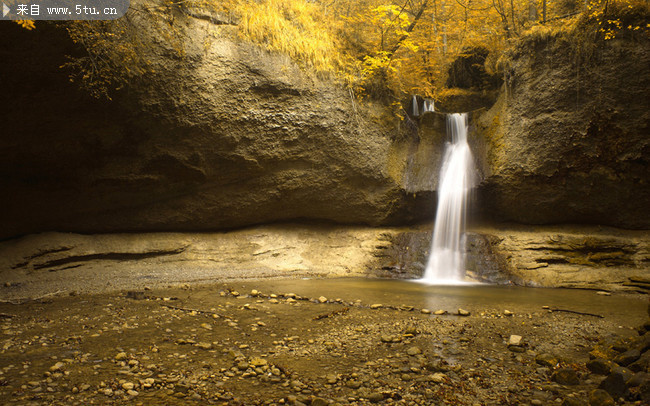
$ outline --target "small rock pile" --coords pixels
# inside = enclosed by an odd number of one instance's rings
[[[600,383],[597,389],[591,391],[589,401],[591,405],[614,405],[617,400],[640,401],[644,404],[650,404],[650,318],[644,325],[639,328],[639,336],[626,340],[601,340],[590,353],[590,359],[585,366],[594,374],[605,377]]]

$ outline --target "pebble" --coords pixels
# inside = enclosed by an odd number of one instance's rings
[[[512,316],[515,314],[511,311],[506,309],[506,310],[503,311],[503,314],[506,316]]]
[[[325,303],[329,300],[326,297],[322,296],[321,295],[318,299],[319,302],[321,303]]]
[[[262,358],[258,357],[253,357],[250,361],[250,365],[254,367],[254,368],[259,367],[263,367],[268,365],[268,361]]]
[[[447,377],[445,374],[438,372],[436,373],[435,373],[429,377],[430,381],[437,383],[444,383]]]
[[[586,364],[586,366],[592,373],[600,375],[609,375],[611,372],[614,365],[611,361],[600,358],[590,359]]]
[[[369,394],[367,398],[370,402],[375,403],[377,403],[383,401],[384,397],[383,394],[382,394],[378,392],[373,392]]]
[[[594,389],[589,394],[589,405],[594,406],[613,406],[616,404],[614,400],[605,390],[599,389]]]
[[[421,308],[421,313],[424,314],[431,314],[432,312],[431,310],[424,308],[422,310]]]
[[[557,366],[558,362],[557,358],[551,354],[547,353],[539,353],[535,358],[536,363],[543,366],[551,368],[555,368]]]
[[[123,360],[127,358],[127,356],[126,352],[121,352],[117,354],[114,359],[117,361]]]
[[[622,366],[627,366],[632,363],[638,360],[641,356],[640,350],[635,349],[630,350],[626,351],[613,359],[614,362]]]
[[[459,308],[458,311],[458,315],[466,317],[471,315],[471,313],[465,309]]]
[[[552,377],[551,375],[551,380],[558,383],[562,385],[579,385],[580,381],[576,372],[576,371],[570,368],[562,368],[553,372]]]
[[[510,335],[508,343],[508,346],[520,346],[521,344],[522,336],[516,335]]]
[[[447,311],[445,310],[439,309],[434,312],[435,315],[442,315],[447,314]]]
[[[383,305],[381,304],[374,304],[370,305],[370,308],[373,309],[378,309],[383,307]]]
[[[213,345],[210,343],[206,342],[200,342],[196,344],[194,345],[200,349],[209,350],[213,348]]]
[[[328,406],[329,403],[325,399],[318,397],[316,397],[311,400],[310,406]]]
[[[335,384],[338,382],[338,378],[337,376],[333,374],[330,374],[326,376],[326,380],[328,384]]]
[[[411,347],[407,350],[407,354],[411,356],[413,356],[418,355],[422,353],[422,351],[419,347],[413,346],[415,347]]]
[[[60,371],[65,365],[65,363],[61,362],[57,362],[52,366],[48,369],[52,372]]]
[[[615,370],[600,383],[599,388],[605,391],[614,398],[617,399],[624,396],[628,393],[628,389],[626,383],[627,379],[625,379],[623,372]]]

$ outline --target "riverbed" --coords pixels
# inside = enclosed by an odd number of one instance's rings
[[[474,285],[470,286],[428,286],[412,282],[363,278],[311,279],[270,279],[197,286],[46,298],[0,306],[1,320],[0,402],[8,404],[140,404],[144,405],[219,404],[225,405],[336,404],[454,404],[459,405],[548,404],[570,398],[582,398],[602,380],[584,368],[590,349],[601,339],[624,340],[637,335],[635,328],[646,320],[647,296],[628,294],[606,294],[594,291]],[[565,386],[551,381],[552,371],[566,365],[576,370],[581,383]],[[554,360],[554,366],[540,363],[540,355]],[[522,338],[518,345],[508,345],[514,335]]]

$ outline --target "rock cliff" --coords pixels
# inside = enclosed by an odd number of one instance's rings
[[[149,47],[145,50],[155,73],[119,93],[111,102],[93,100],[72,85],[59,67],[76,49],[60,26],[42,23],[31,33],[13,24],[1,24],[0,71],[5,79],[0,99],[3,116],[0,150],[0,189],[4,196],[0,213],[0,239],[44,231],[70,231],[88,233],[126,231],[193,231],[226,229],[284,221],[323,221],[347,224],[396,225],[432,219],[438,171],[444,140],[444,116],[428,112],[414,121],[408,117],[398,130],[383,106],[357,102],[343,86],[302,69],[285,56],[266,51],[239,38],[234,24],[200,16],[182,15],[175,24],[186,56],[179,59],[172,44],[155,37],[151,19],[133,20]],[[650,99],[650,41],[644,36],[618,38],[593,49],[563,34],[525,37],[507,58],[504,91],[491,110],[472,114],[471,124],[476,131],[470,136],[483,180],[477,194],[485,218],[529,224],[587,223],[629,228],[650,228],[650,137]]]
[[[12,25],[3,25],[0,71],[12,80],[0,97],[4,117],[0,169],[0,186],[6,199],[0,212],[1,238],[49,230],[91,232],[166,230],[209,230],[301,219],[372,225],[396,223],[419,218],[412,203],[424,199],[432,206],[432,193],[417,197],[404,191],[400,170],[389,167],[394,126],[384,124],[386,108],[368,103],[359,105],[344,86],[308,73],[285,56],[268,52],[238,38],[236,26],[183,15],[177,25],[186,57],[180,59],[173,54],[175,45],[156,38],[148,20],[134,21],[151,46],[145,51],[155,73],[118,94],[113,102],[94,101],[75,89],[59,66],[75,48],[60,28],[42,23],[31,33]]]
[[[477,127],[488,143],[486,159],[489,172],[479,190],[480,204],[489,218],[532,224],[567,223],[588,223],[630,228],[650,228],[650,97],[650,38],[644,33],[623,35],[608,41],[579,37],[583,34],[560,34],[534,34],[522,39],[508,56],[504,89],[497,104],[479,120]],[[586,31],[595,27],[582,27]]]

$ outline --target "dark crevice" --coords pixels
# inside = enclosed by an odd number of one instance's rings
[[[175,255],[181,253],[185,250],[185,247],[174,250],[155,251],[140,253],[105,253],[97,254],[79,255],[53,260],[40,264],[34,265],[34,269],[41,269],[81,262],[97,260],[122,261],[131,261],[163,256]]]
[[[28,257],[27,257],[25,261],[14,265],[10,268],[15,269],[27,266],[31,261],[31,260],[47,255],[71,250],[73,247],[60,247],[62,248],[57,248],[46,250],[41,251]]]

